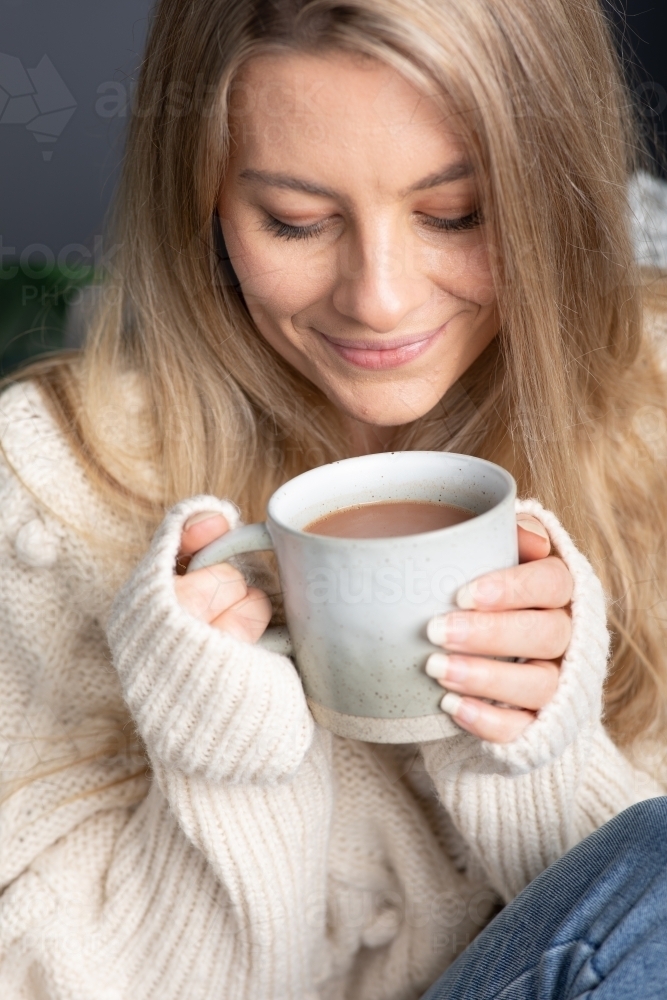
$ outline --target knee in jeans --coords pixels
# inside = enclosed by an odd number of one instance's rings
[[[613,821],[630,833],[633,841],[637,846],[644,844],[647,849],[654,849],[663,853],[667,862],[667,795],[645,800],[628,808]]]

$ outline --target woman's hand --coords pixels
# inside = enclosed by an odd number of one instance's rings
[[[197,570],[187,575],[182,575],[190,559],[196,552],[228,531],[230,527],[223,515],[216,513],[202,512],[191,517],[184,525],[177,564],[179,574],[174,577],[174,585],[177,598],[182,607],[195,617],[220,630],[229,633],[239,640],[254,643],[258,641],[269,623],[272,612],[270,601],[264,592],[256,588],[248,587],[242,573],[228,563],[221,564]]]
[[[518,514],[519,566],[485,575],[460,589],[456,598],[460,610],[432,619],[428,627],[428,638],[447,652],[431,654],[425,670],[447,690],[442,706],[462,728],[483,739],[499,743],[509,742],[517,738],[535,718],[535,713],[552,699],[558,685],[560,661],[570,642],[571,622],[567,607],[572,597],[573,579],[562,560],[550,554],[550,542],[545,529],[537,519],[527,514]],[[525,658],[523,663],[496,661],[489,657]],[[498,707],[481,698],[514,707]]]
[[[558,683],[560,660],[570,642],[571,622],[566,608],[572,596],[572,577],[561,559],[550,555],[550,544],[544,528],[536,518],[524,514],[518,515],[519,567],[486,575],[461,589],[456,597],[461,610],[432,619],[427,630],[430,641],[447,651],[431,655],[426,669],[447,691],[443,706],[464,729],[491,742],[508,742],[517,738],[535,717],[535,712],[552,698]],[[192,615],[242,641],[257,642],[268,625],[273,609],[264,591],[248,587],[242,573],[227,562],[173,578],[178,602]],[[228,530],[227,520],[220,514],[204,512],[193,516],[184,526],[178,560],[179,574],[183,573],[191,556]],[[526,663],[511,663],[489,659],[493,655],[523,658]],[[514,707],[504,708],[479,699],[486,699]]]

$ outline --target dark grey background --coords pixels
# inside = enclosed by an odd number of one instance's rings
[[[0,52],[20,59],[24,68],[35,68],[46,53],[76,102],[75,112],[54,144],[39,143],[24,124],[0,124],[0,236],[3,253],[18,257],[34,244],[48,247],[55,258],[69,244],[82,244],[92,250],[102,229],[104,212],[114,188],[122,141],[122,128],[128,118],[116,113],[129,93],[144,43],[151,0],[0,0]],[[621,34],[625,56],[633,61],[633,86],[645,105],[647,126],[663,142],[667,133],[667,0],[605,0],[610,10],[625,10],[626,26]],[[48,161],[41,155],[48,149],[54,152]]]
[[[32,243],[47,246],[56,257],[67,244],[82,244],[93,250],[95,238],[101,233],[104,213],[113,190],[122,148],[122,129],[127,117],[113,113],[130,89],[144,44],[151,0],[0,0],[0,53],[19,58],[26,69],[36,67],[46,53],[76,102],[76,110],[55,143],[39,143],[24,124],[0,124],[0,233],[6,258],[8,249],[18,258]],[[41,153],[52,150],[52,158],[46,162]],[[69,259],[73,264],[77,256],[74,250]]]
[[[643,111],[644,129],[653,158],[655,171],[667,177],[667,65],[667,0],[603,0],[603,4],[616,24],[619,44],[626,66],[631,86]]]

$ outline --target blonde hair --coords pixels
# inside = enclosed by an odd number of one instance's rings
[[[216,242],[214,214],[231,145],[227,114],[234,82],[245,61],[263,52],[347,50],[383,60],[444,104],[459,124],[479,179],[479,193],[493,255],[502,326],[497,339],[431,413],[400,430],[392,447],[460,450],[494,459],[514,472],[522,494],[535,495],[558,515],[597,568],[612,599],[610,615],[615,638],[614,661],[607,688],[607,724],[622,743],[663,724],[667,714],[667,653],[660,609],[666,577],[667,508],[663,459],[666,387],[653,342],[642,320],[642,295],[629,237],[626,186],[637,155],[633,118],[605,18],[593,0],[204,0],[162,0],[157,6],[136,98],[114,226],[119,249],[81,359],[51,362],[29,373],[40,382],[98,486],[117,508],[153,527],[176,499],[203,491],[235,499],[247,519],[262,518],[267,498],[279,483],[310,467],[348,454],[336,413],[326,399],[278,356],[257,332]],[[143,490],[131,464],[102,430],[102,407],[109,406],[124,373],[133,372],[143,387],[157,490]]]

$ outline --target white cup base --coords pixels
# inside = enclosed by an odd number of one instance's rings
[[[395,744],[425,742],[460,735],[462,731],[446,713],[408,718],[378,718],[354,716],[340,713],[307,699],[310,710],[317,723],[339,736],[367,742]]]

